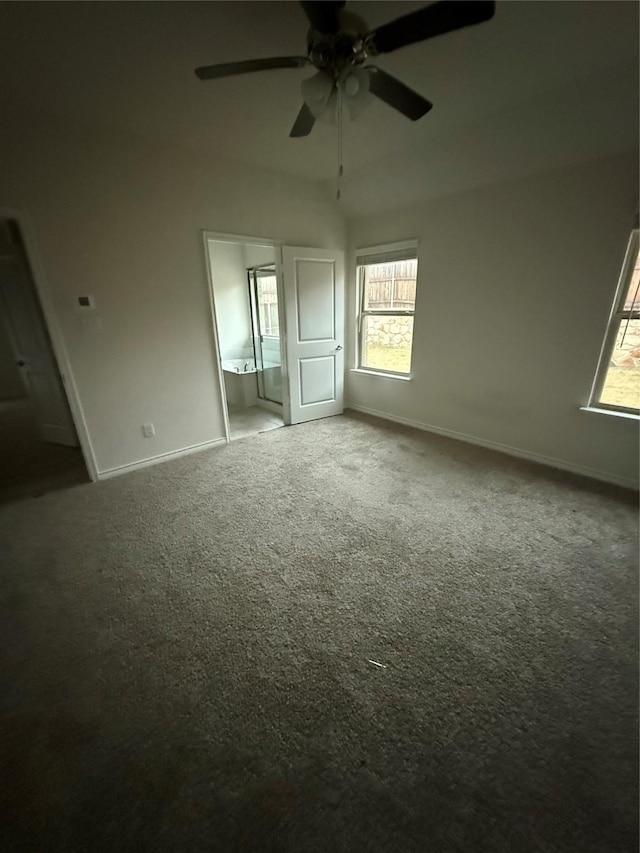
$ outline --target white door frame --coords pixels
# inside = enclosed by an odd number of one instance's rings
[[[24,210],[0,206],[0,219],[13,219],[17,222],[23,241],[37,298],[40,304],[45,325],[49,335],[57,368],[62,380],[64,390],[74,424],[89,477],[94,482],[98,480],[96,461],[79,395],[56,314],[48,282],[37,246],[34,229],[29,216]]]
[[[281,357],[283,381],[283,400],[282,407],[284,424],[290,424],[288,377],[286,371],[286,326],[284,320],[284,298],[282,276],[281,251],[284,241],[252,236],[232,234],[203,230],[202,234],[205,257],[210,307],[212,320],[214,346],[217,362],[221,396],[221,402],[226,442],[230,443],[230,430],[228,409],[218,330],[213,283],[209,253],[208,242],[213,241],[241,244],[272,246],[275,251],[275,262],[277,275],[278,303]]]

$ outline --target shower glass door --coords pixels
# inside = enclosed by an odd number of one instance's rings
[[[277,279],[274,264],[249,269],[249,285],[253,331],[254,351],[258,382],[258,393],[260,398],[277,403],[282,404],[282,381]]]

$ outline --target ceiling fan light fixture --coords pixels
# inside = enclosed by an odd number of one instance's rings
[[[357,118],[373,99],[369,90],[370,78],[368,73],[362,68],[355,66],[348,66],[342,70],[336,80],[324,71],[319,71],[312,77],[301,82],[301,92],[306,105],[315,118],[329,124],[336,124],[337,120],[338,100],[339,89],[343,106],[350,120]]]
[[[328,100],[322,112],[316,117],[325,123],[333,125],[337,124],[338,106],[338,93],[336,88],[334,87]]]
[[[332,95],[335,101],[334,83],[333,78],[323,71],[318,71],[313,77],[303,80],[300,87],[302,96],[304,101],[315,118],[326,120],[324,114],[328,111],[332,97]]]
[[[352,121],[360,115],[363,111],[371,102],[373,98],[369,90],[370,81],[369,74],[362,68],[358,66],[349,66],[342,71],[338,80],[338,86],[340,87],[343,97],[343,104],[346,109],[350,119]]]

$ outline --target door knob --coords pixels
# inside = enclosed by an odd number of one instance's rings
[[[342,350],[344,348],[340,345],[339,345],[337,346],[336,346],[334,351],[337,352]]]

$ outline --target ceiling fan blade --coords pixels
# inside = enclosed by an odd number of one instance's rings
[[[366,66],[366,70],[369,74],[370,80],[369,88],[371,93],[413,121],[417,120],[431,110],[432,103],[408,87],[396,78],[380,69],[374,66]]]
[[[313,29],[321,33],[334,34],[339,31],[340,25],[338,13],[345,6],[346,0],[300,0],[300,3]]]
[[[402,47],[453,31],[483,22],[492,18],[495,12],[495,3],[488,0],[441,0],[373,30],[367,37],[367,44],[374,49],[370,53],[387,53]]]
[[[195,69],[196,76],[202,80],[215,79],[264,70],[304,67],[310,63],[307,56],[290,56],[288,57],[277,57],[251,60],[200,67]]]
[[[315,123],[315,118],[306,103],[303,103],[298,115],[290,132],[289,136],[293,138],[303,137],[309,135]]]

